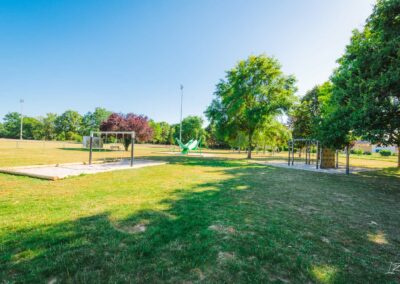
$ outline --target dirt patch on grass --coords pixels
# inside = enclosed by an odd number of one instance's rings
[[[192,270],[193,273],[199,277],[197,278],[201,281],[203,281],[206,277],[202,270],[198,268],[196,268]]]
[[[219,252],[217,258],[219,263],[222,264],[226,263],[227,262],[232,261],[236,259],[235,254],[230,252]]]
[[[374,242],[374,243],[382,245],[383,244],[387,244],[389,243],[387,239],[386,240],[386,236],[383,232],[379,231],[375,233],[369,233],[368,236],[369,241]]]
[[[118,231],[123,233],[130,234],[136,234],[145,232],[147,228],[146,225],[147,224],[141,223],[138,224],[131,226],[124,225],[126,226],[113,225],[113,228]]]
[[[209,230],[221,233],[228,234],[232,234],[236,233],[236,231],[233,227],[229,226],[228,227],[221,225],[215,224],[217,225],[212,225],[208,227]]]

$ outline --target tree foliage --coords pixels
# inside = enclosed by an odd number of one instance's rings
[[[262,127],[259,128],[255,135],[255,141],[258,147],[262,147],[264,154],[267,146],[274,150],[281,147],[287,145],[288,141],[291,137],[291,134],[287,126],[284,125],[275,119],[271,119],[264,122]]]
[[[372,142],[385,145],[394,144],[400,146],[400,34],[400,0],[379,0],[375,6],[372,14],[368,19],[363,31],[354,31],[350,43],[347,47],[344,55],[338,60],[339,66],[331,78],[334,85],[332,102],[335,107],[333,116],[342,126],[346,127],[356,135],[360,135]]]
[[[5,135],[6,138],[18,138],[20,134],[20,129],[21,117],[19,113],[15,112],[10,112],[5,115],[3,119],[4,123],[3,124]]]
[[[56,139],[57,136],[56,125],[57,114],[53,113],[47,113],[45,117],[41,119],[42,123],[42,138],[46,140],[52,140]]]
[[[206,133],[202,126],[204,121],[203,120],[200,116],[187,116],[189,117],[185,117],[182,121],[182,139],[185,143],[191,139],[202,139],[202,142],[203,146],[206,141]],[[180,129],[180,124],[176,124],[175,127],[175,138],[179,138]]]
[[[217,84],[215,94],[216,97],[205,112],[210,121],[215,124],[216,128],[226,140],[234,140],[244,132],[247,138],[248,150],[248,158],[251,158],[251,154],[254,143],[253,139],[256,131],[269,119],[289,110],[292,104],[295,100],[294,94],[295,90],[295,80],[293,76],[285,76],[281,70],[281,67],[277,60],[263,55],[258,56],[251,56],[246,60],[242,60],[231,70],[226,73],[226,77]]]
[[[94,112],[88,112],[83,116],[82,121],[81,134],[84,135],[89,135],[91,131],[98,131],[100,128],[101,123],[107,119],[112,113],[112,112],[107,110],[104,108],[97,107]]]
[[[55,128],[58,134],[59,135],[57,135],[60,140],[74,140],[75,137],[78,133],[81,128],[82,118],[82,116],[77,112],[72,110],[68,110],[56,118],[55,122]]]
[[[148,118],[146,116],[133,114],[134,113],[122,114],[118,113],[114,113],[109,116],[107,120],[103,121],[100,126],[100,130],[105,131],[135,131],[135,139],[139,142],[146,142],[152,139],[153,131],[150,126]],[[124,136],[124,142],[125,150],[129,150],[128,149],[131,142],[131,137]]]

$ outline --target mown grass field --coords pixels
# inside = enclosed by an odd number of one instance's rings
[[[395,283],[400,282],[400,273],[388,274],[391,263],[400,263],[400,171],[394,168],[348,176],[324,174],[263,166],[247,162],[242,154],[233,154],[228,151],[213,151],[216,157],[179,157],[163,154],[166,148],[137,145],[136,152],[139,157],[166,160],[170,163],[162,166],[81,176],[53,182],[24,177],[0,174],[0,282],[61,283],[115,282],[222,283]],[[87,158],[87,152],[62,145],[50,148],[26,148],[0,147],[0,166],[7,166],[81,161]]]

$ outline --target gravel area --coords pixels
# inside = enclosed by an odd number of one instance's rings
[[[293,166],[291,165],[289,166],[287,162],[288,161],[284,162],[281,160],[273,160],[265,162],[260,162],[260,164],[269,165],[277,167],[293,169],[304,170],[309,171],[326,173],[333,174],[346,174],[345,170],[346,170],[344,166],[339,166],[339,168],[327,169],[316,169],[316,168],[315,164],[308,165],[304,163],[300,162],[295,162]],[[364,172],[369,171],[373,171],[377,169],[375,169],[370,168],[350,167],[350,173]]]

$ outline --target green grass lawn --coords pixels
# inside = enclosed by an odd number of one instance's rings
[[[0,282],[64,283],[97,282],[167,282],[172,283],[209,282],[342,283],[395,283],[400,281],[400,274],[387,274],[391,262],[400,262],[400,171],[393,169],[350,176],[325,174],[257,165],[241,160],[222,158],[186,158],[152,154],[152,158],[168,160],[169,165],[75,177],[54,182],[0,174]]]

